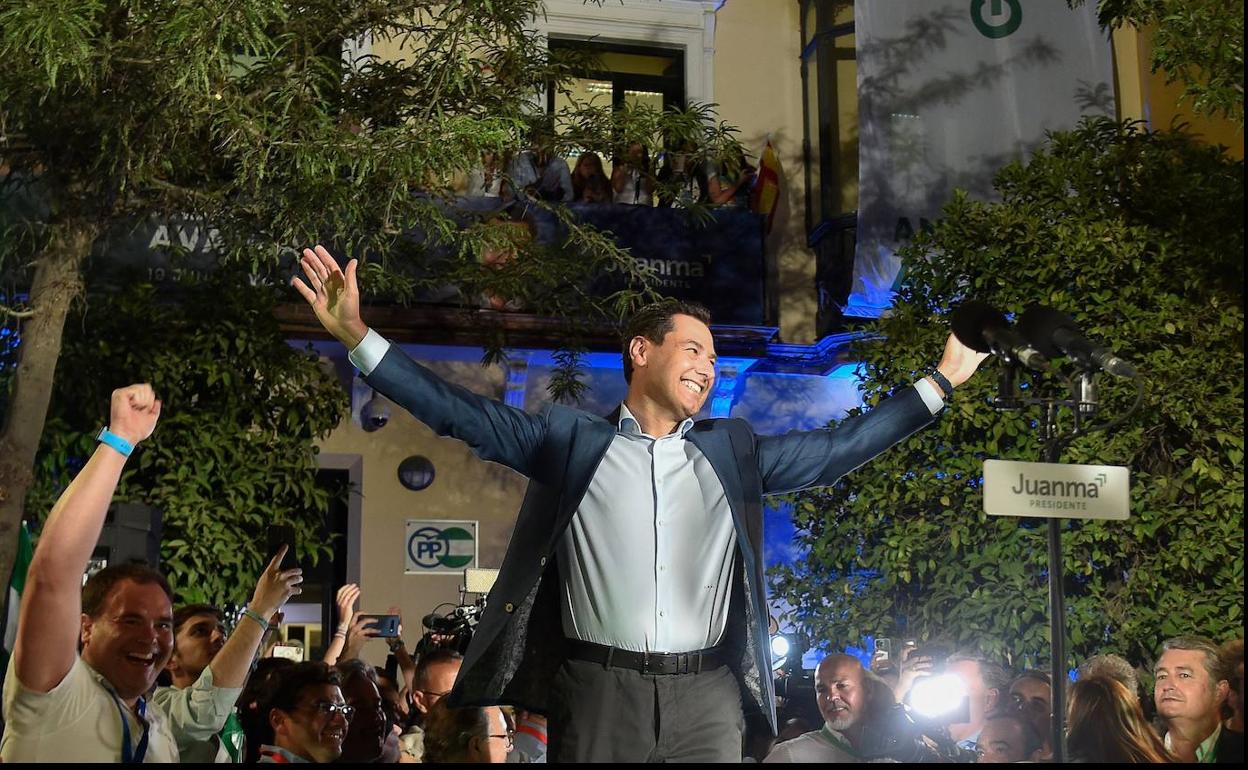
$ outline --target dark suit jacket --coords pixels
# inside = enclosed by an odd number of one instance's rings
[[[1220,764],[1229,763],[1242,765],[1244,761],[1244,733],[1232,731],[1224,726],[1218,740],[1215,745],[1215,762]]]
[[[566,655],[559,608],[556,548],[618,428],[602,417],[555,404],[534,416],[443,381],[393,345],[366,381],[439,434],[464,440],[480,458],[504,464],[531,479],[501,570],[468,650],[449,703],[453,706],[506,703],[545,713],[549,683]],[[830,484],[932,421],[933,417],[914,388],[907,388],[863,415],[843,421],[836,428],[791,432],[781,436],[758,436],[740,419],[699,420],[686,435],[704,454],[723,484],[735,526],[738,544],[724,644],[743,691],[743,702],[765,713],[775,731],[774,693],[770,670],[762,540],[763,496]]]

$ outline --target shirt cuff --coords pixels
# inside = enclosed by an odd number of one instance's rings
[[[379,364],[389,349],[390,343],[383,337],[370,328],[366,335],[355,348],[349,352],[349,360],[364,376],[368,376]]]
[[[932,415],[937,414],[945,405],[942,395],[934,385],[925,378],[923,378],[915,382],[914,387]]]

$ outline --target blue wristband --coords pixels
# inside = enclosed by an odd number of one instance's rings
[[[107,427],[103,427],[96,436],[96,440],[112,448],[127,458],[132,454],[134,447],[130,442],[113,433]]]

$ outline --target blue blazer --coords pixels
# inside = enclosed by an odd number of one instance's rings
[[[504,464],[531,479],[502,567],[469,647],[449,703],[454,706],[508,703],[546,714],[549,683],[566,656],[559,606],[557,547],[617,430],[615,422],[562,405],[549,405],[539,414],[529,414],[446,382],[393,346],[365,381],[438,433],[465,441],[479,458]],[[761,710],[776,730],[763,564],[763,496],[828,485],[934,420],[918,393],[911,386],[864,414],[843,421],[834,428],[790,432],[781,436],[758,436],[739,418],[697,421],[686,436],[702,451],[722,482],[733,518],[738,543],[724,647],[741,687],[743,703]]]

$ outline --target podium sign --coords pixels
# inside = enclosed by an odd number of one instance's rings
[[[1129,468],[1120,466],[1086,465],[987,460],[984,465],[984,510],[988,515],[1027,517],[1124,520],[1129,519],[1130,487]]]

